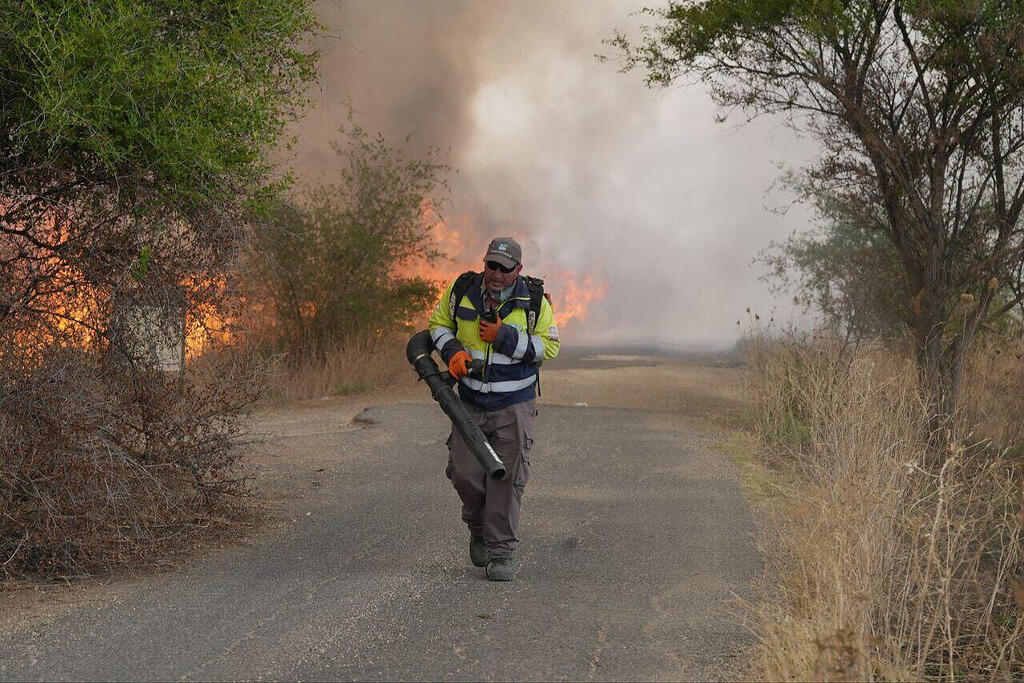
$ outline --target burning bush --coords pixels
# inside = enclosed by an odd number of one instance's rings
[[[430,194],[443,185],[446,168],[429,155],[424,159],[407,159],[383,139],[352,125],[345,135],[345,145],[334,145],[342,162],[336,183],[311,188],[292,206],[280,206],[268,223],[256,231],[241,283],[247,299],[263,305],[249,325],[253,339],[286,354],[285,364],[291,367],[306,362],[311,357],[321,361],[342,347],[362,346],[424,316],[439,295],[438,284],[420,276],[415,266],[442,257],[429,240],[434,216]]]

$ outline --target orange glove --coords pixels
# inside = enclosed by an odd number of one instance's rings
[[[499,331],[502,325],[502,321],[500,317],[493,323],[488,322],[481,318],[479,322],[479,335],[482,340],[489,343],[494,343],[497,337]]]
[[[472,360],[471,354],[464,350],[460,350],[453,355],[449,361],[448,365],[449,371],[452,377],[458,380],[467,374]]]

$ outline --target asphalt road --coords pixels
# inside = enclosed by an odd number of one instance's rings
[[[718,435],[679,416],[624,409],[541,406],[530,486],[526,489],[516,582],[490,583],[467,559],[467,534],[458,517],[458,499],[443,475],[445,422],[436,404],[395,404],[368,409],[356,424],[325,419],[315,423],[273,420],[278,451],[277,486],[293,489],[281,506],[282,521],[244,546],[213,553],[190,567],[148,578],[114,601],[85,602],[58,616],[0,633],[0,680],[422,679],[493,680],[526,679],[708,679],[737,676],[749,641],[741,611],[729,603],[736,596],[749,598],[762,569],[752,519],[727,458],[712,448]]]

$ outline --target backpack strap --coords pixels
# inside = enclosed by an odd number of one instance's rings
[[[544,283],[543,279],[529,276],[521,276],[528,289],[530,297],[527,315],[527,333],[532,336],[535,331],[537,322],[544,298],[547,297],[550,303],[550,295],[545,292],[543,287]],[[543,361],[543,357],[534,361],[538,369],[536,383],[537,396],[541,396],[541,381],[539,368]]]
[[[520,275],[528,290],[530,296],[527,314],[527,333],[531,335],[535,332],[537,320],[541,309],[543,298],[548,297],[550,302],[550,297],[544,290],[544,283],[543,279],[530,276]],[[471,288],[479,273],[474,271],[466,271],[458,276],[452,288],[449,303],[450,318],[455,321],[458,304]]]
[[[527,328],[527,332],[530,336],[534,334],[539,313],[541,309],[543,298],[547,295],[544,290],[544,283],[543,279],[529,276],[521,276],[528,289],[530,296],[527,318],[528,323]]]
[[[459,303],[469,290],[479,273],[472,271],[467,271],[458,276],[453,286],[449,302],[450,316],[454,322],[456,319],[456,312]]]

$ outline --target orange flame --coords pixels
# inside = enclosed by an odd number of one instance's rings
[[[560,330],[572,329],[586,320],[592,305],[602,300],[608,291],[606,283],[589,274],[580,278],[577,273],[566,269],[545,278],[545,289],[551,292],[552,305]]]
[[[432,260],[422,257],[395,267],[403,277],[416,276],[437,283],[442,289],[467,269],[479,270],[488,239],[473,228],[468,215],[460,216],[457,228],[442,219],[431,203],[425,202],[421,209],[421,216],[427,226],[430,243],[428,250],[442,255]],[[608,288],[599,275],[589,274],[581,277],[578,273],[544,264],[532,268],[528,261],[526,272],[543,278],[552,303],[556,321],[564,340],[566,329],[573,330],[586,320],[593,307],[605,297]],[[47,299],[54,318],[54,330],[77,346],[88,348],[96,342],[98,328],[104,327],[98,313],[102,306],[97,292],[81,286],[79,274],[65,270],[57,282],[67,279],[68,285],[59,287]],[[229,345],[237,339],[231,328],[237,321],[211,303],[197,305],[193,303],[186,312],[184,345],[186,359],[191,360],[216,347]],[[223,275],[191,278],[181,284],[189,299],[220,301],[228,285]],[[260,305],[245,305],[248,315],[268,317]],[[303,314],[312,316],[314,311],[311,304]],[[214,296],[198,296],[203,292],[212,292]],[[424,319],[430,311],[423,311]]]
[[[445,287],[467,269],[479,270],[488,239],[472,228],[468,214],[460,216],[458,229],[450,226],[437,212],[430,202],[421,205],[421,218],[428,227],[431,249],[441,253],[443,257],[433,261],[422,258],[404,263],[397,267],[404,276],[421,277]],[[541,277],[545,280],[545,291],[550,294],[556,321],[563,337],[566,329],[573,329],[585,320],[592,306],[603,299],[607,292],[607,284],[596,275],[580,276],[572,270],[548,268],[545,263],[534,269],[527,263],[524,273]]]
[[[235,339],[231,329],[232,320],[215,306],[210,300],[202,304],[191,306],[188,312],[185,328],[185,356],[190,360],[201,355],[215,345],[222,346],[228,345]],[[220,300],[227,285],[226,278],[221,275],[211,277],[201,278],[185,285],[192,292],[212,288],[217,294],[213,300]]]
[[[32,354],[34,349],[56,344],[81,349],[94,349],[110,322],[108,318],[111,306],[117,305],[110,300],[111,294],[89,284],[88,279],[81,270],[69,264],[55,251],[39,253],[35,260],[45,285],[34,296],[29,304],[40,314],[41,324],[18,332],[15,337],[23,353]],[[229,342],[231,337],[226,319],[216,311],[211,303],[187,311],[185,338],[186,356],[190,358],[200,354],[213,342]],[[69,237],[70,227],[57,220],[53,214],[46,214],[36,228],[47,243],[64,244]],[[205,287],[214,286],[222,293],[226,283],[222,276],[181,282],[180,286],[187,292],[194,293]],[[0,209],[10,208],[11,202],[0,200]]]

